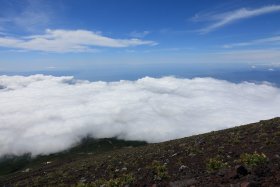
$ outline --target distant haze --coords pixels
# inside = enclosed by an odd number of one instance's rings
[[[158,142],[225,128],[275,117],[280,115],[280,89],[267,83],[258,84],[245,82],[241,83],[232,83],[227,81],[210,78],[181,79],[173,77],[153,78],[147,77],[134,81],[102,82],[93,82],[77,80],[72,77],[60,77],[39,75],[31,76],[0,76],[0,156],[6,154],[22,154],[29,151],[34,155],[51,153],[63,150],[73,145],[83,137],[89,135],[95,138],[116,137],[128,140],[144,140],[150,142]]]

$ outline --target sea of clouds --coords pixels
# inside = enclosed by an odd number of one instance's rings
[[[0,76],[0,156],[6,154],[15,154],[19,155],[26,152],[30,152],[34,155],[51,153],[63,150],[70,147],[82,138],[88,135],[96,138],[113,137],[129,140],[144,140],[150,142],[158,142],[225,128],[280,116],[280,89],[268,83],[259,84],[244,82],[238,84],[211,78],[205,78],[183,79],[171,77],[155,78],[146,77],[135,81],[101,82],[93,82],[77,80],[72,77],[59,77],[39,75],[31,76]]]

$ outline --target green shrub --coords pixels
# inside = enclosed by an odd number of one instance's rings
[[[268,160],[267,156],[263,153],[259,153],[255,152],[252,154],[246,153],[241,155],[240,157],[240,161],[244,164],[249,167],[252,167],[260,165],[266,163]]]
[[[80,182],[74,187],[90,187],[88,186],[90,185],[86,184]]]
[[[155,173],[154,180],[159,180],[160,182],[160,180],[169,178],[168,172],[167,170],[167,166],[164,164],[159,163],[161,162],[155,161],[152,164],[153,172]]]
[[[128,174],[120,177],[108,180],[100,179],[99,179],[92,183],[88,184],[84,184],[84,186],[80,184],[81,185],[76,187],[98,187],[102,186],[107,187],[122,187],[127,185],[131,185],[135,180],[134,176],[130,175],[132,174]]]
[[[223,162],[223,160],[217,157],[215,158],[210,158],[207,163],[206,166],[207,170],[210,172],[216,171],[221,169],[229,167],[227,166],[229,165],[225,162]]]
[[[133,175],[129,174],[125,175],[124,174],[121,178],[121,184],[124,185],[122,186],[131,184],[135,181],[135,177]]]

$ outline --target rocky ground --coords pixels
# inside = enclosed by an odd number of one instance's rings
[[[184,186],[190,186],[194,187],[203,186],[227,186],[231,187],[276,186],[280,186],[280,118],[257,122],[256,123],[184,138],[156,144],[150,144],[138,147],[125,147],[100,153],[75,153],[75,156],[61,159],[49,160],[31,168],[26,168],[22,171],[18,171],[4,176],[0,179],[1,186],[93,186],[150,186],[154,187],[165,186],[171,186],[175,187]]]

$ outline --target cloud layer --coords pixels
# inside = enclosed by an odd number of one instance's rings
[[[273,36],[268,38],[264,38],[253,40],[252,41],[236,43],[224,45],[223,47],[226,48],[243,47],[249,46],[270,45],[279,45],[280,43],[280,35],[276,35],[278,36]]]
[[[20,154],[31,151],[34,155],[45,154],[65,149],[77,142],[84,136],[89,135],[96,138],[113,137],[115,136],[129,140],[145,140],[151,142],[157,142],[230,127],[269,118],[280,116],[280,89],[267,84],[242,83],[236,84],[225,81],[208,78],[182,79],[171,77],[166,77],[158,79],[146,77],[135,81],[103,82],[92,82],[76,80],[72,77],[59,77],[39,75],[25,77],[21,76],[0,76],[0,155],[7,154]]]
[[[87,52],[95,50],[93,47],[107,47],[118,48],[135,46],[144,45],[156,45],[156,42],[137,39],[115,39],[103,36],[99,33],[86,30],[53,30],[47,29],[44,35],[33,35],[25,37],[16,38],[8,37],[0,37],[0,47],[10,48],[15,49],[28,50],[50,52]]]
[[[240,20],[257,16],[274,12],[279,12],[280,10],[280,5],[269,5],[271,6],[266,6],[254,9],[241,8],[233,11],[216,14],[211,14],[201,15],[197,14],[192,20],[195,21],[210,20],[214,21],[214,23],[203,29],[199,30],[200,33],[207,33],[234,22]]]

